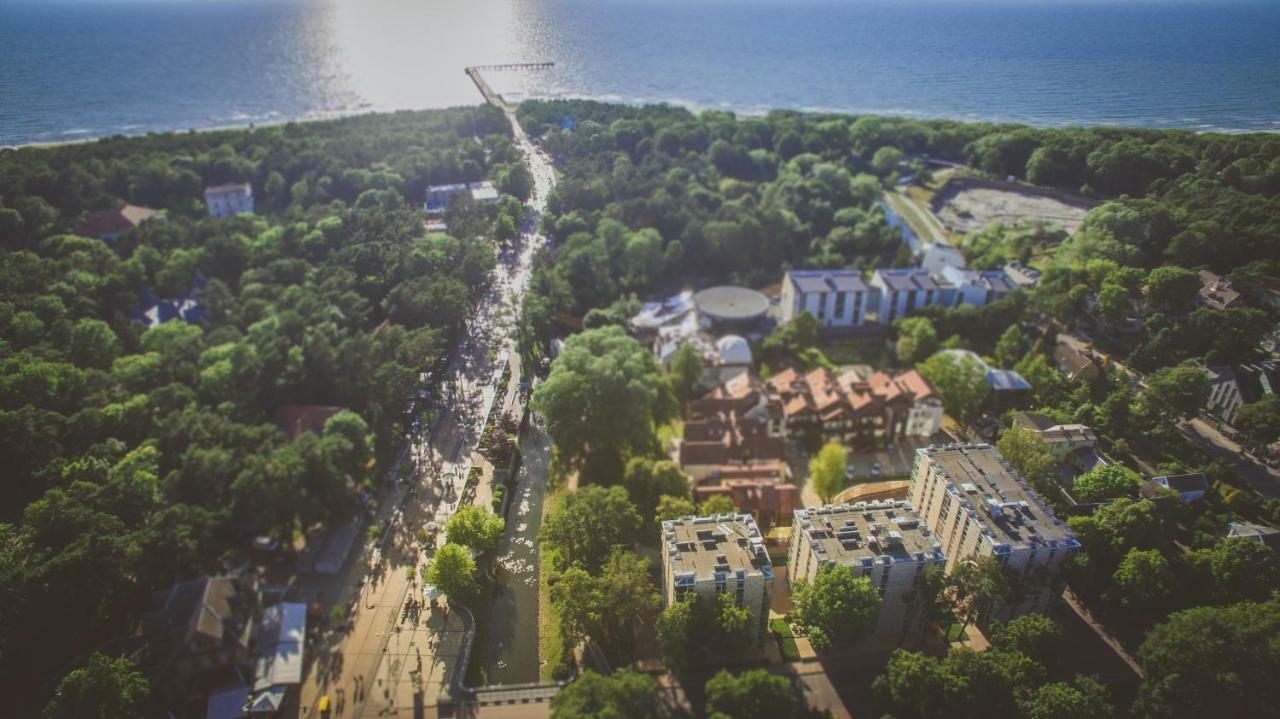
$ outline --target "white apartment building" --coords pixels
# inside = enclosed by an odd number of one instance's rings
[[[793,270],[785,273],[781,294],[782,320],[786,322],[807,311],[819,320],[820,327],[828,328],[863,326],[872,291],[858,270]]]
[[[873,273],[870,285],[880,296],[878,322],[883,325],[887,325],[899,318],[909,316],[926,306],[943,303],[942,288],[936,279],[926,270],[919,268],[902,268],[898,269],[880,269]]]
[[[1030,612],[1047,610],[1057,592],[1059,568],[1080,546],[1074,535],[1009,465],[995,448],[987,444],[934,446],[917,450],[907,499],[941,542],[949,572],[964,561],[992,555],[1018,577],[1014,601],[990,610],[987,619],[1008,619]]]
[[[885,501],[832,505],[795,510],[788,562],[788,582],[813,581],[820,571],[837,566],[849,566],[857,576],[864,576],[880,591],[881,603],[876,626],[867,641],[900,645],[913,629],[918,631],[925,614],[920,588],[930,566],[944,566],[946,561],[939,539],[929,530],[911,505],[901,501]]]
[[[750,615],[749,632],[753,646],[761,647],[766,636],[773,578],[770,560],[754,518],[749,514],[723,514],[703,517],[686,517],[662,522],[664,550],[663,571],[664,607],[682,600],[688,592],[695,592],[707,601],[716,602],[719,594],[731,594],[736,605],[745,608]]]
[[[232,183],[206,188],[204,196],[208,212],[211,217],[218,218],[231,217],[241,214],[254,213],[254,200],[252,188],[249,183]]]

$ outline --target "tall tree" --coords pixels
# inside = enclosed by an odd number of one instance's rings
[[[790,682],[784,677],[771,673],[764,669],[753,669],[735,675],[723,669],[706,682],[706,714],[709,719],[784,719],[797,715],[799,706]]]
[[[814,491],[824,503],[828,503],[843,489],[847,464],[847,455],[843,446],[838,443],[831,442],[823,446],[815,457],[810,460],[809,467],[810,476],[809,480],[813,485]]]
[[[962,422],[970,422],[979,418],[991,388],[985,380],[985,374],[981,366],[970,357],[958,358],[954,355],[939,353],[918,365],[917,369],[940,391],[946,404],[947,412]]]
[[[1274,680],[1280,673],[1280,647],[1274,639],[1280,635],[1280,600],[1273,599],[1264,603],[1243,602],[1222,607],[1198,607],[1175,613],[1148,632],[1138,652],[1138,659],[1145,673],[1135,705],[1136,716],[1166,719],[1177,719],[1209,716],[1240,717],[1273,715],[1280,702],[1280,684]]]
[[[633,661],[635,630],[639,627],[652,625],[661,601],[650,575],[650,563],[641,557],[616,550],[604,565],[598,577],[593,577],[580,567],[571,567],[560,575],[551,586],[551,600],[560,617],[562,630],[568,632],[568,638],[575,642],[591,637],[615,666]]]
[[[424,581],[442,591],[450,601],[465,604],[474,599],[478,590],[478,585],[475,578],[476,565],[466,548],[460,545],[446,543],[435,554],[424,573]]]
[[[538,537],[557,551],[564,566],[579,565],[594,574],[616,548],[633,542],[641,525],[640,516],[629,500],[625,489],[619,486],[606,489],[598,486],[588,486],[566,496],[563,502],[547,515]]]
[[[94,652],[85,666],[75,670],[63,677],[43,713],[44,719],[127,719],[145,716],[145,704],[150,694],[150,687],[147,679],[127,659],[110,657]]]
[[[587,670],[576,680],[566,686],[552,698],[550,716],[554,719],[594,719],[605,717],[612,719],[661,719],[669,714],[660,700],[658,686],[650,676],[627,669],[619,669],[611,675],[603,675]]]
[[[802,580],[795,581],[791,592],[793,621],[807,630],[811,644],[818,649],[826,649],[835,645],[846,646],[863,638],[873,630],[879,614],[880,595],[866,577],[855,576],[849,567],[837,566],[818,573],[812,583]]]
[[[693,343],[684,343],[671,356],[669,364],[669,380],[675,397],[683,412],[693,395],[698,381],[702,374],[704,363],[701,354]]]
[[[962,631],[1000,603],[1007,600],[1011,593],[1010,583],[1003,566],[993,557],[984,557],[959,564],[949,575],[946,587],[943,591],[943,596],[956,618],[962,622]]]
[[[569,338],[553,365],[549,377],[534,391],[533,406],[545,416],[548,430],[555,441],[559,455],[568,465],[589,472],[588,479],[616,481],[622,473],[622,457],[628,453],[638,454],[656,448],[655,425],[672,417],[676,407],[669,385],[661,373],[652,353],[618,327],[609,326],[582,332]]]
[[[1038,484],[1048,481],[1051,477],[1056,463],[1045,445],[1038,432],[1021,425],[1016,425],[1001,435],[997,443],[998,451],[1022,477],[1034,483]]]
[[[937,332],[933,324],[927,317],[908,317],[896,320],[894,324],[898,335],[895,347],[896,354],[899,361],[909,365],[921,361],[935,353],[938,348],[938,339]]]
[[[1174,367],[1168,367],[1158,370],[1147,377],[1146,386],[1141,394],[1141,399],[1149,417],[1169,416],[1174,417],[1192,417],[1204,407],[1208,394],[1209,382],[1204,370],[1193,365],[1181,365]]]
[[[488,509],[473,505],[464,505],[455,512],[446,525],[446,539],[449,544],[464,545],[481,553],[494,548],[501,536],[505,526],[505,521]]]
[[[1113,576],[1115,598],[1125,607],[1132,610],[1144,610],[1158,606],[1166,600],[1173,587],[1174,577],[1167,560],[1156,550],[1131,549],[1125,556]]]

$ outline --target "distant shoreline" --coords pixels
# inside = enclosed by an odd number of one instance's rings
[[[1174,125],[1164,126],[1136,124],[1082,122],[1068,123],[1041,123],[1005,118],[988,118],[917,114],[909,111],[865,111],[827,107],[776,107],[709,105],[675,99],[640,98],[630,99],[613,96],[566,94],[553,96],[533,96],[520,99],[516,104],[526,101],[589,101],[630,106],[665,105],[684,108],[696,114],[707,110],[731,112],[740,117],[759,117],[773,111],[784,111],[823,115],[872,116],[903,118],[924,121],[950,121],[963,123],[1025,126],[1037,129],[1054,129],[1097,127],[1189,132],[1196,134],[1280,134],[1280,125],[1275,129],[1212,128],[1200,129]],[[222,132],[275,127],[295,123],[327,122],[371,115],[426,112],[484,105],[483,98],[474,103],[426,108],[372,109],[365,108],[349,111],[332,111],[291,118],[283,118],[240,124],[236,123],[193,128],[116,133],[62,140],[0,144],[0,151],[33,148],[50,148],[98,142],[105,139],[143,137],[155,135]]]

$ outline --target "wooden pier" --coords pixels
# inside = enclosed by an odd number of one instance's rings
[[[465,72],[472,80],[487,102],[505,110],[506,104],[502,97],[493,90],[481,75],[482,71],[538,70],[555,67],[553,62],[541,62],[539,63],[514,63],[487,65],[472,66],[465,68]]]

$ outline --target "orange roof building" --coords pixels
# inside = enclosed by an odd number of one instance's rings
[[[876,445],[910,436],[928,437],[939,431],[943,409],[942,398],[933,386],[915,370],[895,375],[863,366],[851,366],[841,375],[820,367],[802,375],[790,368],[767,380],[770,395],[782,409],[786,434],[794,439],[806,434],[809,438],[862,446]]]

